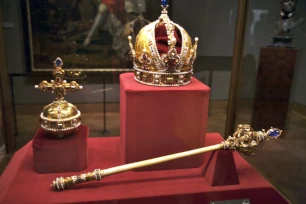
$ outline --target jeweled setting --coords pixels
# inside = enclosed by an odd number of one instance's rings
[[[276,128],[271,128],[271,129],[267,131],[268,136],[274,138],[279,137],[281,134],[281,130],[280,130]]]
[[[166,0],[161,0],[161,3],[163,7],[166,7],[168,5],[168,1]]]

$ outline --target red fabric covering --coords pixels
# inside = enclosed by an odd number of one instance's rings
[[[168,37],[166,32],[166,28],[164,24],[163,25],[159,25],[155,30],[155,37],[157,48],[160,54],[167,54],[169,48],[168,43]],[[178,54],[182,53],[181,52],[182,42],[182,37],[180,32],[177,28],[174,33],[174,35],[177,41],[176,46],[175,45]]]
[[[16,153],[8,167],[0,178],[0,203],[10,204],[21,203],[99,203],[111,203],[112,200],[119,200],[115,203],[124,204],[128,203],[139,204],[147,203],[172,204],[209,203],[210,201],[223,200],[242,199],[249,198],[252,204],[275,203],[280,204],[287,203],[267,181],[260,175],[236,152],[233,153],[240,182],[240,185],[233,185],[213,187],[209,185],[204,177],[201,177],[202,168],[180,170],[137,172],[127,172],[107,177],[98,182],[94,181],[74,186],[73,189],[60,192],[52,191],[50,187],[51,182],[57,177],[74,175],[77,173],[36,174],[33,170],[33,154],[30,142]],[[99,168],[103,169],[118,165],[119,161],[118,149],[119,138],[90,138],[88,141],[89,155],[88,168],[80,173],[84,173]],[[219,134],[213,133],[208,133],[206,137],[206,145],[218,144],[222,139]]]
[[[83,170],[87,168],[87,139],[89,134],[89,130],[87,126],[81,125],[76,132],[72,135],[59,139],[51,139],[47,136],[42,128],[38,129],[32,143],[33,148],[33,152],[34,168],[37,173],[50,173],[71,172],[75,171],[76,172]]]
[[[239,184],[239,180],[232,152],[231,151],[223,150],[219,150],[221,151],[217,151],[205,154],[205,167],[203,170],[203,174],[207,181],[211,186],[221,186]]]
[[[202,147],[205,141],[206,126],[208,114],[208,108],[210,88],[194,78],[188,86],[174,87],[156,87],[143,85],[135,81],[133,73],[120,74],[120,121],[121,149],[122,163],[130,163],[161,156]],[[198,155],[191,157],[178,160],[145,168],[141,170],[161,170],[172,169],[193,168],[198,167],[203,164],[203,155]]]

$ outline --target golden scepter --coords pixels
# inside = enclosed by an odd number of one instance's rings
[[[107,176],[124,172],[139,168],[153,165],[190,156],[212,151],[221,150],[236,150],[247,155],[254,155],[255,148],[262,142],[271,138],[278,138],[281,134],[282,130],[276,128],[272,128],[266,131],[264,129],[261,131],[254,131],[248,124],[242,124],[244,125],[239,125],[235,133],[227,139],[219,144],[183,152],[169,155],[146,160],[123,165],[102,170],[96,169],[92,172],[87,173],[76,176],[67,177],[65,178],[62,177],[55,179],[51,185],[54,190],[61,191],[66,189],[70,186],[80,183],[82,183],[94,180],[98,181]]]

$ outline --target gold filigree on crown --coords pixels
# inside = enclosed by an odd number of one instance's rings
[[[193,46],[190,37],[186,31],[179,25],[171,21],[168,15],[167,6],[162,6],[163,10],[159,19],[145,26],[136,37],[135,50],[132,43],[132,38],[130,35],[128,38],[131,51],[130,51],[133,62],[133,66],[135,71],[135,80],[146,85],[159,86],[180,86],[189,84],[193,74],[193,65],[196,58],[196,54],[198,38],[195,38],[195,42]],[[158,47],[156,40],[155,31],[160,26],[165,26],[166,32],[168,51],[165,53],[161,53]],[[178,47],[178,40],[181,40],[181,46]],[[177,36],[181,36],[181,39],[177,39]]]

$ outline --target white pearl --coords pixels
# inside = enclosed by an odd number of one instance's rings
[[[171,43],[171,45],[175,46],[177,42],[176,38],[174,37],[172,37],[170,41]]]

